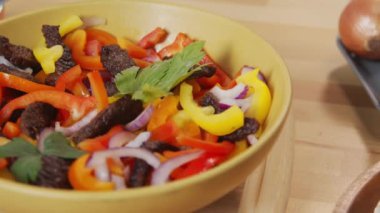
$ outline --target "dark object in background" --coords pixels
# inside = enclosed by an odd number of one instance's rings
[[[35,185],[53,188],[71,189],[72,188],[67,175],[70,162],[67,161],[61,158],[54,156],[45,156],[45,155],[41,157],[42,165],[42,167],[38,174],[37,179]]]
[[[71,50],[64,44],[61,36],[59,33],[59,26],[43,25],[42,28],[42,32],[44,36],[47,47],[51,47],[55,45],[61,45],[63,48],[63,53],[59,60],[55,62],[55,73],[49,74],[45,81],[46,84],[49,85],[54,86],[56,81],[60,75],[69,69],[75,66],[76,64],[73,59],[71,54]]]
[[[228,135],[220,136],[218,140],[221,141],[225,141],[236,142],[245,139],[248,135],[256,133],[259,129],[260,125],[255,119],[246,117],[245,119],[244,117],[244,125],[240,128],[229,134]]]
[[[133,60],[129,57],[128,52],[122,49],[117,45],[107,45],[102,47],[101,52],[101,61],[103,65],[109,73],[110,72],[114,76],[120,72],[128,68],[136,65]]]
[[[41,70],[41,66],[40,65],[34,56],[32,50],[26,47],[19,45],[15,45],[9,42],[9,39],[3,36],[0,36],[0,55],[2,55],[3,56],[15,66],[21,69],[31,68],[33,70],[33,74]]]
[[[31,81],[35,81],[34,77],[32,75],[22,71],[16,69],[3,64],[0,64],[0,72],[1,72],[17,76]]]
[[[41,102],[35,102],[30,105],[22,112],[21,117],[21,124],[20,126],[22,131],[29,136],[34,139],[36,138],[36,137],[43,129],[52,125],[58,113],[57,109],[56,109],[52,106],[49,104]]]
[[[144,186],[148,179],[148,176],[152,169],[152,167],[147,163],[143,160],[136,158],[135,160],[132,168],[130,177],[128,181],[128,186],[133,188],[135,187],[139,187]]]
[[[380,111],[380,61],[371,60],[362,58],[354,54],[347,50],[339,38],[337,40],[337,44],[341,52],[353,69],[352,69],[359,79],[364,87],[376,108]]]
[[[131,96],[126,95],[115,102],[111,104],[105,109],[98,114],[90,123],[83,127],[77,132],[73,136],[72,140],[77,143],[85,139],[95,137],[104,134],[108,131],[114,126],[120,124],[125,124],[131,121],[137,117],[143,110],[142,102],[138,100],[132,100]]]

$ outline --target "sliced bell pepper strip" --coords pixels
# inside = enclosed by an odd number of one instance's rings
[[[238,155],[244,151],[248,148],[248,144],[246,140],[242,140],[240,141],[236,141],[235,144],[235,148],[233,152],[228,156],[228,158],[232,158]]]
[[[94,96],[97,101],[97,109],[100,111],[104,109],[108,106],[108,98],[106,88],[105,88],[103,80],[99,72],[100,71],[93,71],[87,74],[87,75],[90,82],[92,93],[93,97]]]
[[[83,25],[83,22],[80,17],[76,15],[72,15],[65,20],[59,24],[59,32],[62,37],[68,33]]]
[[[206,152],[201,156],[199,158],[192,161],[185,165],[185,167],[182,171],[177,173],[173,178],[176,179],[180,179],[188,177],[208,170],[218,165],[224,161],[225,161],[227,155],[223,154],[224,155],[214,153],[210,153]]]
[[[133,58],[133,60],[136,64],[138,67],[143,68],[150,66],[152,63],[149,62],[141,59],[135,58]]]
[[[228,154],[232,152],[234,148],[235,147],[233,143],[226,141],[225,141],[218,143],[210,142],[200,139],[190,137],[186,136],[178,136],[177,138],[177,142],[181,145],[189,146],[193,148],[203,149],[207,152],[224,154]]]
[[[179,131],[179,129],[177,125],[176,125],[174,121],[168,120],[170,121],[168,121],[162,125],[154,129],[151,133],[151,139],[153,140],[164,141],[172,144],[176,144],[176,137]]]
[[[55,72],[55,62],[59,60],[63,54],[63,47],[60,45],[55,45],[49,48],[45,47],[37,47],[33,49],[33,53],[38,62],[40,63],[45,73],[49,74]]]
[[[216,85],[216,83],[219,83],[222,87],[226,87],[230,85],[228,84],[231,84],[231,78],[227,75],[225,71],[223,71],[219,65],[207,54],[206,54],[202,60],[200,62],[201,65],[206,64],[208,64],[216,68],[216,70],[215,74],[211,77],[207,78],[208,77],[203,77],[196,80],[205,88],[210,88]]]
[[[83,83],[81,80],[77,80],[74,84],[71,90],[72,93],[77,96],[88,97],[90,96],[90,94],[87,88]]]
[[[121,48],[127,50],[129,56],[130,56],[133,58],[141,59],[147,57],[148,55],[147,50],[139,46],[128,39],[126,38],[118,37],[117,40],[117,42]]]
[[[155,49],[146,49],[147,55],[145,58],[142,59],[149,62],[153,62],[162,61],[162,60],[158,54]]]
[[[249,86],[249,90],[248,95],[253,95],[249,109],[245,113],[247,117],[251,117],[256,119],[262,125],[264,121],[269,112],[271,104],[271,100],[272,100],[270,91],[267,85],[258,77],[259,69],[255,69],[245,73],[236,78],[236,82],[243,83]]]
[[[192,89],[190,85],[186,83],[182,83],[180,87],[180,103],[185,112],[190,116],[192,120],[205,130],[215,135],[225,135],[229,134],[233,132],[244,125],[244,113],[239,107],[235,105],[229,108],[221,113],[217,114],[205,114],[200,106],[193,100]]]
[[[82,73],[82,71],[79,65],[76,65],[65,72],[61,75],[59,77],[56,82],[56,84],[55,86],[58,90],[63,91],[66,89],[69,89],[70,85],[74,84],[76,80],[80,78]]]
[[[107,165],[111,173],[121,176],[124,176],[124,169],[123,165],[117,162],[113,159],[112,158],[108,158],[107,161]]]
[[[181,155],[188,154],[190,153],[199,151],[199,149],[185,149],[187,150],[175,151],[164,151],[163,153],[164,157],[168,158],[168,159],[176,157]]]
[[[2,134],[8,138],[12,139],[13,138],[19,136],[21,134],[21,130],[19,126],[16,123],[9,121],[7,122],[6,122],[2,130]]]
[[[86,29],[85,29],[87,36],[87,41],[95,40],[99,41],[102,45],[106,45],[117,44],[117,40],[116,37],[109,33],[103,30],[98,29],[94,28],[88,28]]]
[[[159,27],[157,27],[151,32],[144,36],[138,43],[139,46],[146,49],[150,48],[154,48],[156,44],[163,42],[166,38],[168,33],[163,29]]]
[[[4,87],[8,87],[14,89],[27,93],[40,90],[56,90],[56,88],[42,84],[39,84],[14,75],[9,74],[1,72],[0,73],[0,86]]]
[[[64,42],[71,50],[72,52],[72,56],[76,63],[80,65],[82,68],[90,70],[102,70],[104,69],[100,56],[90,56],[86,55],[84,51],[86,43],[86,38],[87,36],[86,31],[82,30],[83,29],[78,29],[71,33],[66,36]]]
[[[190,122],[186,122],[180,129],[179,135],[183,135],[196,138],[201,138],[201,130],[197,124],[192,121],[188,121]]]
[[[42,70],[38,72],[34,77],[35,80],[40,83],[44,83],[46,78],[48,75]]]
[[[69,181],[73,187],[74,189],[81,190],[112,190],[115,188],[115,184],[112,182],[107,182],[99,181],[93,174],[93,170],[86,167],[87,162],[90,156],[91,155],[87,154],[82,156],[74,161],[69,168],[68,175]]]
[[[108,143],[111,138],[118,133],[122,132],[123,131],[123,127],[121,125],[117,125],[113,127],[105,134],[94,138],[87,139],[79,143],[77,146],[81,149],[88,152],[92,152],[102,150],[104,150],[108,148]]]
[[[75,96],[64,92],[53,90],[42,90],[38,91],[35,91],[16,98],[7,103],[0,111],[0,124],[2,124],[9,119],[13,111],[17,109],[22,109],[33,103],[38,101],[43,102],[50,104],[56,108],[60,109],[64,109],[70,112],[71,117],[75,120],[79,119],[89,111],[95,107],[95,102],[93,98],[87,98]]]
[[[167,121],[169,117],[177,113],[178,111],[178,106],[179,100],[178,96],[177,96],[169,95],[171,96],[167,96],[159,102],[154,106],[154,110],[150,120],[147,126],[148,131],[151,131],[162,125]]]
[[[176,37],[173,43],[165,47],[158,52],[158,54],[162,60],[163,59],[166,58],[171,57],[182,50],[185,47],[191,43],[193,41],[187,35],[183,33],[179,33]]]
[[[97,40],[91,40],[87,41],[87,42],[85,46],[85,54],[89,56],[99,56],[101,51],[101,43]]]

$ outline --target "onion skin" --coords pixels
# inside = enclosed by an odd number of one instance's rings
[[[361,57],[372,59],[380,59],[380,0],[352,0],[346,7],[343,11],[340,17],[339,24],[339,31],[341,39],[345,47],[350,51]]]

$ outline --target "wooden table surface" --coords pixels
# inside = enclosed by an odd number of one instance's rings
[[[291,213],[332,212],[336,201],[346,188],[360,173],[380,159],[380,131],[377,131],[380,123],[380,113],[375,109],[361,84],[339,52],[335,43],[339,15],[348,0],[320,0],[316,1],[304,0],[165,0],[163,1],[188,5],[228,17],[245,25],[263,37],[277,49],[286,62],[292,77],[294,90],[293,109],[296,130],[295,137],[295,155],[290,194],[286,211]],[[14,14],[24,12],[55,3],[71,2],[74,0],[58,0],[54,1],[40,0],[9,0],[7,15],[11,16]]]

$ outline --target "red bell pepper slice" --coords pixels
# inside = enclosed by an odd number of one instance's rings
[[[39,91],[35,91],[16,98],[7,103],[0,111],[0,124],[2,124],[9,119],[14,110],[19,109],[25,108],[29,105],[35,102],[44,102],[50,104],[56,108],[65,110],[69,111],[71,116],[74,121],[82,117],[86,113],[95,107],[95,102],[93,98],[88,98],[75,96],[64,92],[53,90],[41,90]]]
[[[7,87],[21,91],[27,93],[40,90],[56,90],[56,88],[42,84],[39,84],[14,75],[9,74],[1,72],[0,73],[0,85],[3,87]]]
[[[139,46],[133,42],[126,38],[118,38],[118,43],[120,47],[127,50],[129,57],[130,55],[133,59],[134,58],[142,59],[148,56],[148,54],[147,50]]]
[[[77,159],[70,165],[68,173],[68,177],[69,181],[75,190],[96,190],[100,191],[105,190],[112,190],[115,188],[115,184],[113,182],[109,182],[99,181],[93,174],[93,170],[86,167],[87,162],[91,155],[87,154],[86,154]]]
[[[175,54],[181,51],[181,50],[192,42],[192,38],[191,40],[187,35],[183,33],[179,33],[176,37],[173,43],[165,47],[158,52],[158,56],[159,55],[161,59],[171,57]]]
[[[206,77],[204,77],[197,79],[198,83],[204,88],[210,88],[214,86],[218,83],[223,87],[228,87],[232,80],[231,79],[211,57],[210,57],[207,53],[204,58],[201,60],[200,64],[208,64],[216,68],[216,71],[214,75],[208,78]]]
[[[90,82],[92,94],[95,98],[97,102],[97,109],[100,111],[104,109],[108,106],[108,98],[106,88],[105,88],[103,80],[99,72],[100,71],[93,71],[89,73],[88,72],[87,76]]]
[[[97,40],[91,40],[87,41],[85,48],[85,51],[86,55],[91,56],[99,56],[101,51],[101,43]]]
[[[221,143],[210,142],[200,139],[190,137],[181,135],[177,137],[177,142],[182,145],[189,146],[193,148],[197,148],[205,150],[207,152],[213,153],[226,154],[231,153],[234,149],[234,144],[230,142],[226,141],[220,142]]]
[[[154,48],[156,44],[163,42],[166,38],[168,34],[167,31],[159,27],[157,27],[151,32],[144,36],[138,43],[139,46],[144,48],[146,49],[150,48]]]
[[[2,130],[2,134],[8,138],[12,139],[13,138],[19,136],[21,134],[21,130],[19,126],[16,123],[9,121],[7,122],[6,122]]]
[[[82,71],[79,65],[76,65],[65,72],[57,79],[56,84],[55,86],[58,90],[63,91],[66,89],[70,89],[76,81],[77,80],[80,78],[81,78]]]
[[[180,179],[188,177],[208,170],[218,165],[227,159],[227,155],[223,155],[219,154],[206,152],[201,156],[185,165],[183,169],[175,173],[172,173],[171,177],[174,179]]]

